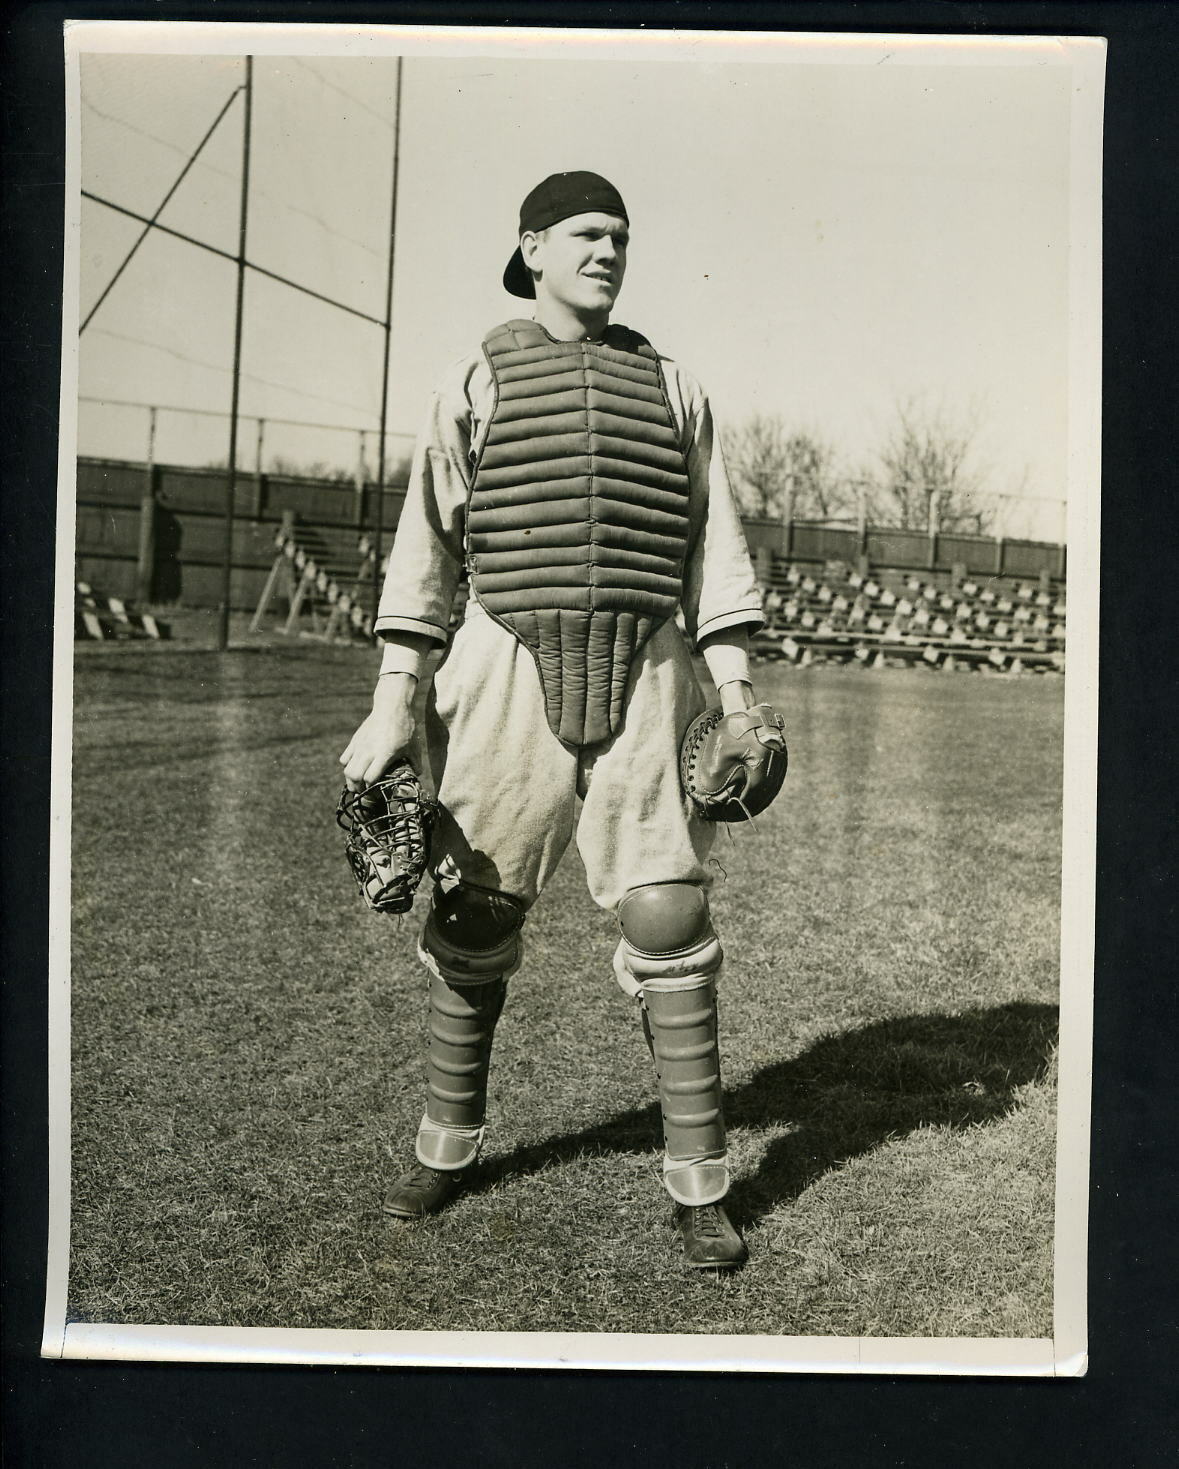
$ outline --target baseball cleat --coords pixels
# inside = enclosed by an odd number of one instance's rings
[[[463,1188],[468,1170],[438,1171],[418,1161],[393,1184],[384,1201],[383,1213],[390,1217],[408,1220],[422,1219],[443,1209]]]
[[[742,1266],[748,1260],[748,1250],[720,1203],[713,1203],[699,1206],[677,1204],[675,1208],[675,1223],[683,1244],[685,1262],[690,1268],[705,1269],[733,1269]]]

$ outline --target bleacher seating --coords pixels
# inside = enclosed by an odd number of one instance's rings
[[[75,638],[86,641],[102,641],[116,639],[140,639],[161,640],[170,636],[169,625],[149,613],[137,609],[134,603],[95,591],[88,582],[76,581],[75,586]]]
[[[321,528],[298,527],[292,521],[284,523],[275,534],[276,556],[249,627],[253,633],[260,629],[267,610],[277,598],[285,607],[285,621],[278,631],[328,641],[371,640],[372,617],[371,606],[375,552],[369,536],[345,529],[332,535]],[[456,596],[451,623],[460,619],[465,605],[467,586],[464,578]],[[388,545],[382,561],[382,577],[388,560]]]
[[[835,561],[822,566],[794,564],[777,555],[762,560],[767,625],[753,640],[755,654],[803,665],[819,661],[857,662],[864,666],[916,665],[947,670],[969,669],[1008,673],[1064,671],[1066,603],[1064,583],[1041,585],[1006,578],[938,580],[873,568],[870,575]]]
[[[288,521],[275,534],[276,555],[249,628],[257,632],[271,603],[279,597],[287,607],[281,633],[296,633],[330,642],[370,637],[371,615],[364,606],[363,594],[372,584],[374,550],[368,537],[347,529],[333,534],[322,528],[297,528]]]

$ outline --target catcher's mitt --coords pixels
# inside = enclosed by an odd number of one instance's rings
[[[700,815],[710,820],[730,822],[745,820],[763,811],[781,790],[788,762],[782,716],[764,703],[724,716],[719,709],[708,710],[691,723],[682,742],[680,761],[683,787]]]
[[[345,788],[337,805],[336,820],[346,834],[346,854],[362,897],[372,910],[383,913],[408,912],[428,861],[431,835],[437,813],[437,804],[426,795],[412,766],[403,758],[395,763],[384,777],[357,793]]]

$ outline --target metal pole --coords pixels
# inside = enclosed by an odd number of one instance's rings
[[[938,501],[938,493],[936,487],[928,487],[927,492],[927,527],[928,549],[927,566],[931,572],[937,564],[938,554],[938,531],[939,521],[937,505]]]
[[[358,452],[354,475],[354,522],[358,530],[363,531],[365,519],[365,486],[366,464],[365,460],[366,430],[358,430]]]
[[[375,617],[380,594],[380,587],[385,475],[387,418],[391,347],[396,224],[401,122],[403,57],[396,57],[396,104],[394,128],[386,299],[384,326],[384,347],[378,442],[378,454],[374,519],[373,550],[372,612]]]
[[[867,505],[868,493],[867,481],[857,480],[853,482],[856,505],[856,531],[855,535],[856,555],[856,568],[861,575],[866,576],[869,570]]]
[[[795,473],[791,471],[786,475],[783,511],[781,553],[788,561],[793,554],[795,491]]]
[[[145,494],[141,497],[136,584],[136,595],[139,602],[151,602],[153,588],[156,535],[155,452],[157,422],[157,408],[150,405],[147,452]]]
[[[264,470],[265,456],[265,435],[266,419],[260,416],[257,420],[257,425],[252,515],[255,520],[260,520],[263,514],[266,495]]]
[[[245,63],[243,145],[237,264],[236,309],[225,517],[222,591],[218,635],[218,648],[223,651],[228,648],[229,632],[237,446],[239,411],[243,314],[251,133],[252,95],[252,57],[246,56]]]

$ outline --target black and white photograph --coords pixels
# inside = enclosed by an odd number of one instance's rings
[[[55,652],[51,969],[51,1230],[43,1354],[73,1358],[1077,1376],[1086,1372],[1086,1224],[1095,818],[1103,41],[1092,38],[784,34],[86,22],[67,26],[67,221]]]

